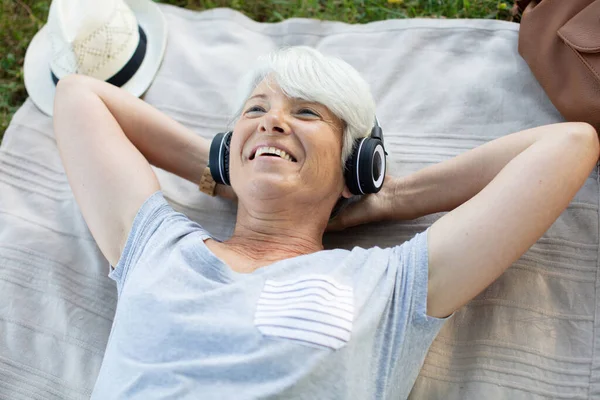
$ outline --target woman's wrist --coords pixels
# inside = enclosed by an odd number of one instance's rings
[[[409,191],[410,191],[408,177],[391,177],[390,182],[385,182],[384,186],[389,185],[388,190],[386,194],[388,207],[388,219],[393,220],[410,220],[419,217],[419,216],[414,207]]]

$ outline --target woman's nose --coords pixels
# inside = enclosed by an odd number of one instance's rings
[[[261,132],[272,133],[270,132],[279,133],[287,133],[290,131],[282,111],[271,110],[265,114],[260,129]]]

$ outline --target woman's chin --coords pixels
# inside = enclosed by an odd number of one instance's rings
[[[258,200],[275,200],[279,198],[283,199],[298,191],[298,187],[287,179],[280,175],[274,174],[260,174],[263,176],[256,177],[250,182],[246,182],[241,190],[246,193],[245,199]],[[240,198],[239,193],[237,198]]]

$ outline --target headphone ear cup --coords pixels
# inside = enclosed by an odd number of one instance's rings
[[[353,195],[359,195],[363,194],[360,190],[358,180],[358,167],[357,163],[358,159],[358,149],[360,148],[361,142],[366,139],[363,138],[355,140],[352,152],[350,156],[347,160],[345,166],[344,172],[345,182],[348,188]]]
[[[345,172],[346,183],[352,194],[359,195],[377,193],[383,185],[386,169],[386,162],[384,149],[381,140],[370,138],[357,139],[352,155],[347,164],[346,174]]]
[[[365,194],[370,194],[379,192],[383,184],[386,171],[386,161],[384,149],[381,140],[371,138],[364,140],[359,159],[359,177],[360,187]]]
[[[216,134],[212,141],[209,153],[209,161],[210,171],[213,179],[217,184],[230,185],[229,168],[229,149],[232,131],[229,132]]]
[[[224,184],[229,186],[231,185],[230,180],[230,145],[233,131],[226,132],[226,137],[223,152],[223,156],[221,160],[224,173],[225,182]]]

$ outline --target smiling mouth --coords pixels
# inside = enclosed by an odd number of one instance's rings
[[[272,147],[259,147],[255,153],[251,155],[249,159],[253,160],[258,157],[278,157],[291,162],[298,162],[294,157],[282,150]]]

